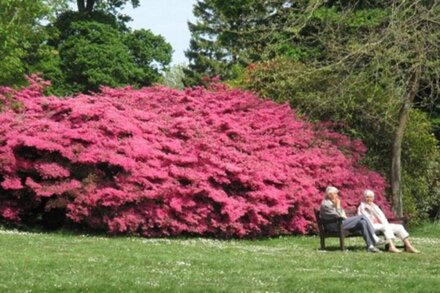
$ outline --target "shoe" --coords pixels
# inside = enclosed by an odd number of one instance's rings
[[[377,247],[378,246],[384,245],[389,243],[387,242],[389,241],[387,241],[380,239],[373,245]]]
[[[369,252],[376,253],[380,253],[383,252],[376,247],[372,245],[370,246],[369,246],[367,250]]]

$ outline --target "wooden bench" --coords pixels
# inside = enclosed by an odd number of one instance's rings
[[[320,249],[325,251],[325,238],[331,237],[335,238],[339,238],[340,247],[341,251],[345,251],[345,238],[350,237],[362,237],[362,234],[360,232],[354,233],[347,231],[342,230],[342,225],[343,217],[329,220],[322,220],[320,217],[320,210],[315,208],[315,216],[318,228],[318,231],[320,239]],[[336,223],[338,228],[336,232],[334,231],[326,231],[324,224],[330,224],[332,223]]]
[[[354,237],[362,237],[362,234],[359,232],[353,232],[347,231],[342,229],[342,224],[343,218],[339,218],[328,220],[322,220],[320,217],[320,210],[315,208],[314,211],[319,235],[320,239],[320,249],[325,251],[325,238],[333,237],[334,238],[339,238],[340,247],[341,251],[345,251],[345,238]],[[329,224],[331,223],[336,223],[338,228],[336,232],[332,231],[326,231],[324,224]],[[356,208],[349,208],[345,210],[346,212],[347,216],[351,216],[356,215]],[[403,224],[406,219],[391,219],[388,221],[395,223]]]

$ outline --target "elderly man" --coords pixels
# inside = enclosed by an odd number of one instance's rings
[[[358,231],[362,234],[367,246],[367,251],[375,253],[382,252],[375,246],[384,244],[386,244],[375,235],[375,231],[368,218],[362,215],[347,218],[344,211],[341,207],[341,202],[338,195],[339,191],[336,187],[330,186],[326,188],[325,194],[325,198],[322,203],[320,209],[320,217],[324,220],[329,220],[339,218],[343,218],[342,227],[343,230],[352,231]],[[329,231],[337,231],[337,223],[325,224],[325,228]]]

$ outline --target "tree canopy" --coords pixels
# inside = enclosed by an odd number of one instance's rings
[[[305,114],[319,119],[345,122],[351,135],[365,139],[370,151],[369,162],[389,174],[396,211],[401,214],[402,191],[400,169],[401,145],[408,147],[411,143],[402,141],[411,109],[415,103],[431,104],[438,96],[438,66],[439,20],[439,3],[429,1],[259,1],[260,6],[242,7],[242,3],[228,3],[227,7],[218,1],[199,1],[194,11],[198,19],[192,26],[193,36],[191,49],[187,52],[192,73],[188,74],[187,83],[200,83],[202,75],[219,75],[226,80],[235,77],[233,84],[244,84],[268,97],[281,101],[290,101],[293,106],[303,110]],[[429,127],[422,133],[431,147],[429,151],[418,156],[420,162],[431,162],[438,152]],[[408,164],[404,172],[411,177],[420,175],[415,166]],[[423,125],[425,118],[413,111],[415,117],[412,123]],[[419,185],[417,198],[422,198],[430,193]],[[248,65],[248,74],[242,75],[236,64]],[[409,179],[405,194],[413,192]],[[412,153],[406,150],[406,158],[418,155]]]
[[[56,1],[50,5],[43,1],[32,1],[24,3],[15,1],[2,2],[2,11],[7,12],[0,16],[1,27],[0,38],[4,45],[0,50],[4,57],[1,61],[0,83],[4,85],[22,84],[25,80],[23,75],[38,72],[53,83],[47,92],[62,95],[68,95],[77,92],[97,91],[101,85],[120,86],[126,85],[147,86],[159,80],[162,72],[171,61],[172,47],[162,36],[155,35],[147,29],[131,30],[125,26],[128,18],[119,14],[119,10],[129,1],[77,1],[78,11],[71,11],[65,4],[69,1]],[[139,5],[139,1],[130,1],[135,8]],[[44,26],[40,20],[44,18],[47,20]],[[53,11],[57,11],[57,16],[53,17]]]
[[[44,35],[43,27],[40,21],[49,14],[49,8],[44,1],[38,0],[24,0],[24,1],[10,0],[0,1],[0,57],[0,85],[10,85],[19,84],[24,81],[24,75],[28,70],[28,65],[25,61],[31,52],[35,47],[34,45],[43,41]]]
[[[78,12],[91,12],[95,10],[100,10],[104,11],[113,12],[113,13],[117,10],[123,7],[127,2],[131,2],[131,3],[133,7],[137,7],[141,4],[139,0],[69,0],[72,2],[76,2],[77,6]]]

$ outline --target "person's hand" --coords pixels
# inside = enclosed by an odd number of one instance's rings
[[[347,216],[344,210],[342,210],[341,216],[344,220],[345,218],[346,220]]]
[[[340,209],[341,205],[341,202],[339,196],[337,196],[336,195],[335,200],[334,202],[337,209]]]

